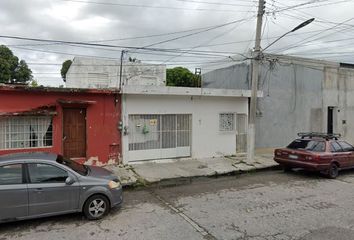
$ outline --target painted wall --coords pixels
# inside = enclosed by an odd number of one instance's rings
[[[259,82],[259,89],[263,91],[263,98],[258,98],[256,127],[256,144],[257,148],[279,147],[286,145],[296,137],[298,132],[314,131],[319,132],[327,132],[327,112],[329,106],[334,107],[334,131],[342,134],[343,138],[354,144],[354,100],[354,69],[340,67],[339,63],[285,56],[270,56],[275,61],[264,61],[261,67]],[[239,64],[239,65],[222,69],[207,73],[203,76],[203,87],[214,88],[236,88],[249,89],[250,75],[245,73],[250,73],[251,64]]]
[[[44,148],[32,148],[13,150],[0,150],[0,154],[17,152],[40,151],[52,152],[62,154],[63,152],[62,140],[63,136],[63,106],[58,101],[58,99],[69,101],[93,101],[92,104],[87,105],[86,116],[86,139],[87,143],[86,154],[86,159],[79,160],[89,164],[100,165],[109,163],[113,163],[113,156],[120,155],[121,142],[120,139],[120,133],[117,128],[120,120],[120,112],[121,106],[120,97],[117,99],[120,101],[115,104],[115,95],[111,93],[93,93],[81,91],[71,92],[61,90],[57,92],[49,91],[9,90],[0,89],[0,112],[14,112],[25,111],[48,105],[55,105],[57,115],[53,116],[53,146]],[[73,107],[83,107],[81,106],[73,105]]]
[[[225,155],[235,154],[236,150],[236,136],[235,132],[223,132],[219,131],[219,114],[227,112],[240,113],[247,114],[248,104],[247,98],[228,97],[174,96],[148,95],[141,95],[127,94],[123,96],[123,121],[129,132],[128,119],[129,114],[192,114],[192,149],[191,158],[202,158]],[[129,134],[123,137],[123,160],[125,164],[135,159],[129,159]]]
[[[66,78],[66,87],[71,88],[119,88],[120,74],[120,61],[94,58],[75,57],[72,64],[67,73]],[[166,81],[166,66],[164,65],[140,63],[138,62],[123,62],[122,73],[122,85],[149,85],[164,86]]]

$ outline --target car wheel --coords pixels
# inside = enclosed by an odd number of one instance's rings
[[[338,165],[334,163],[331,163],[328,170],[327,176],[332,179],[335,179],[338,175],[339,172]]]
[[[108,199],[104,196],[100,195],[93,195],[95,196],[91,196],[86,202],[84,206],[83,212],[87,219],[92,220],[96,220],[100,219],[108,213],[110,209],[109,203]]]

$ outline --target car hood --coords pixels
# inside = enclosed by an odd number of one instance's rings
[[[87,166],[89,169],[88,175],[87,176],[93,177],[102,178],[110,180],[118,180],[117,176],[112,172],[104,168],[95,166]]]

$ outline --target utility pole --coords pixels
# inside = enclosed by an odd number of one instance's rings
[[[250,164],[254,161],[255,149],[255,124],[256,116],[257,96],[258,84],[259,72],[259,68],[261,53],[261,36],[263,17],[265,4],[265,0],[259,0],[258,9],[257,19],[256,34],[255,45],[254,50],[252,56],[252,77],[250,109],[249,118],[249,122],[247,140],[247,160]]]
[[[122,50],[121,52],[120,61],[120,67],[119,71],[120,69],[119,76],[119,92],[121,91],[122,85],[122,74],[123,62],[125,51],[126,50]]]

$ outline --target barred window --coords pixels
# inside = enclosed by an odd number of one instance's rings
[[[13,149],[34,148],[52,146],[53,141],[52,138],[53,129],[52,122],[52,118],[47,116],[40,116],[36,117],[28,116],[18,116],[14,117],[6,117],[0,118],[0,149]]]
[[[235,129],[235,118],[234,113],[221,113],[219,116],[219,130],[222,131],[234,131]]]

